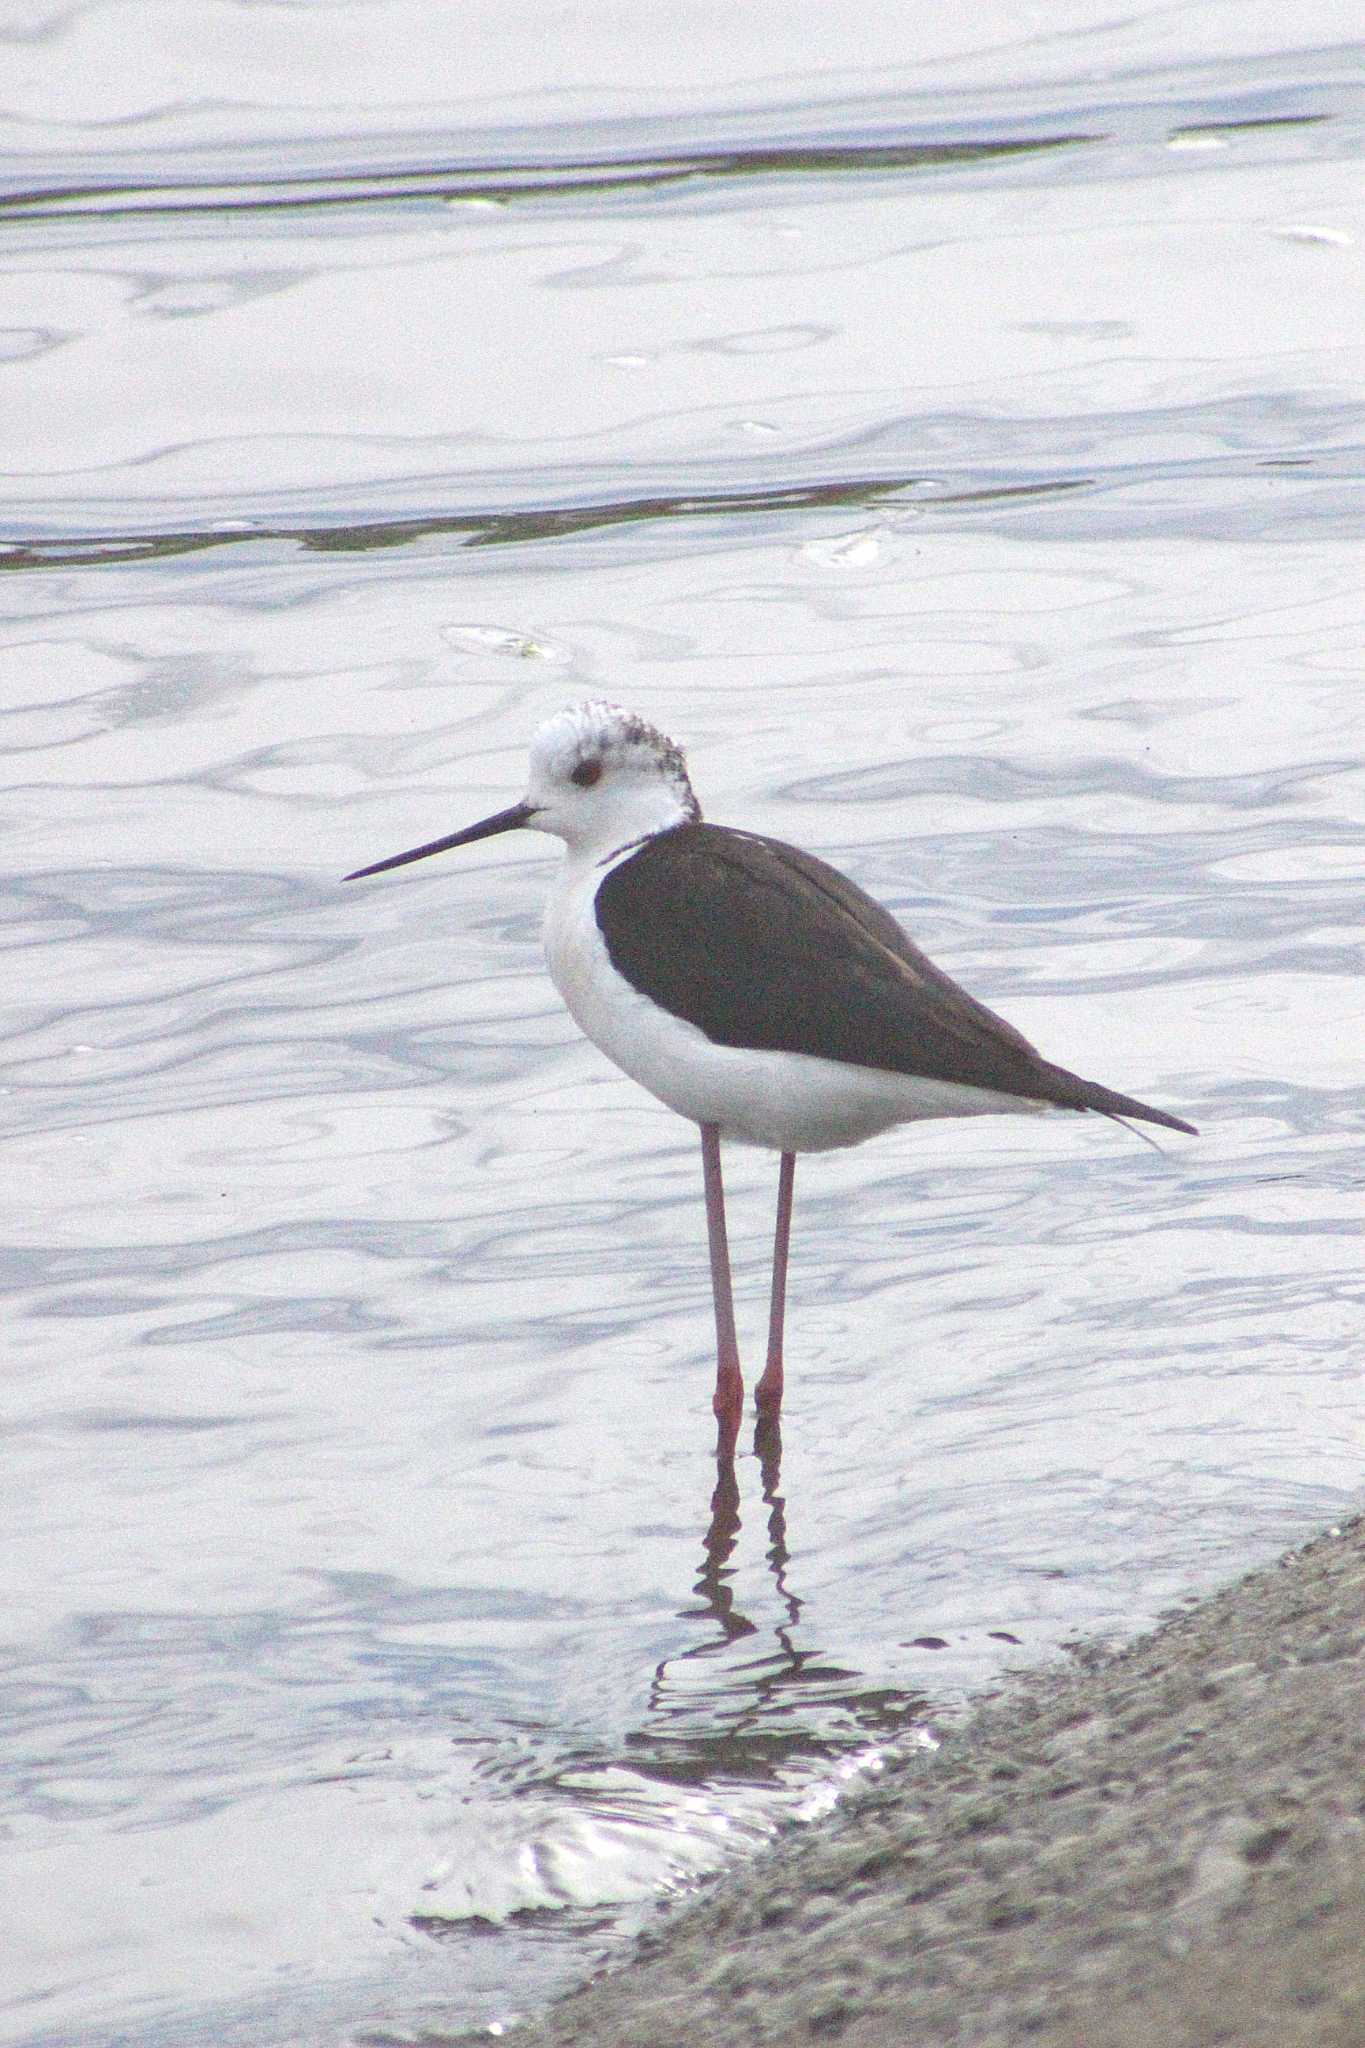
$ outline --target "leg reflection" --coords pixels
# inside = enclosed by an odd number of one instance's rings
[[[755,1625],[735,1609],[729,1564],[741,1529],[739,1486],[733,1456],[718,1456],[717,1484],[712,1496],[710,1520],[703,1542],[703,1561],[693,1590],[702,1596],[706,1611],[714,1617],[726,1641],[754,1632]]]
[[[717,1475],[704,1536],[700,1566],[692,1588],[701,1604],[683,1610],[680,1619],[711,1623],[703,1636],[663,1660],[656,1668],[650,1692],[651,1710],[663,1719],[692,1721],[699,1708],[708,1716],[719,1712],[719,1726],[704,1748],[732,1742],[736,1725],[743,1725],[772,1689],[775,1673],[798,1668],[802,1660],[791,1641],[790,1631],[802,1608],[786,1584],[785,1500],[779,1492],[781,1437],[774,1418],[760,1421],[758,1451],[763,1498],[768,1510],[767,1565],[783,1601],[783,1620],[765,1625],[775,1641],[776,1654],[726,1668],[710,1684],[684,1679],[682,1673],[725,1653],[730,1646],[764,1631],[736,1603],[734,1556],[742,1529],[739,1480],[734,1457],[722,1454],[717,1457]],[[729,1704],[720,1708],[719,1699],[729,1694]]]
[[[775,1584],[787,1610],[789,1626],[794,1626],[800,1618],[802,1603],[787,1584],[786,1569],[790,1559],[786,1531],[786,1500],[780,1491],[782,1443],[780,1422],[776,1414],[760,1415],[755,1431],[754,1449],[759,1462],[763,1499],[769,1510],[767,1562]]]

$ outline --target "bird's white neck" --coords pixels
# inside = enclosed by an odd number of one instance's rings
[[[603,873],[649,838],[693,820],[696,812],[683,795],[656,783],[633,791],[619,791],[609,811],[592,819],[592,829],[566,839],[566,871],[592,870]]]

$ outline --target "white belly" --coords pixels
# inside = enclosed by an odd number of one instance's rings
[[[612,967],[594,914],[594,897],[604,871],[569,862],[551,894],[543,931],[550,974],[578,1027],[623,1071],[672,1109],[697,1123],[716,1123],[724,1137],[784,1151],[818,1151],[856,1144],[893,1126],[918,1119],[1041,1110],[1049,1105],[955,1083],[915,1078],[796,1053],[745,1050],[714,1044],[699,1028],[661,1009],[633,988]]]

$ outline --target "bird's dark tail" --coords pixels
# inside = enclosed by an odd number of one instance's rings
[[[1066,1070],[1046,1063],[1049,1080],[1056,1084],[1055,1092],[1049,1091],[1045,1098],[1065,1107],[1150,1123],[1189,1135],[1199,1134],[1195,1126],[1168,1113],[1150,1106],[1097,1083],[1089,1082]]]

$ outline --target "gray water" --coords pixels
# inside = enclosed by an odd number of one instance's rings
[[[655,1902],[831,1803],[898,1731],[926,1740],[971,1697],[1081,1637],[1123,1635],[1356,1503],[1365,1433],[1360,1367],[1362,107],[1339,10],[1215,6],[976,10],[967,28],[934,9],[591,10],[566,28],[528,7],[166,5],[11,13],[0,35],[6,173],[0,275],[0,741],[5,748],[3,1779],[0,2029],[14,2043],[396,2042],[509,2020],[610,1954]],[[514,800],[535,723],[581,694],[617,696],[684,740],[707,813],[818,848],[890,904],[941,962],[1061,1061],[1199,1122],[1155,1151],[1091,1120],[930,1125],[800,1167],[782,1461],[742,1455],[729,1490],[711,1458],[709,1293],[694,1135],[576,1039],[538,956],[545,847],[506,840],[349,890],[340,874]],[[758,1362],[773,1163],[737,1152],[728,1163],[742,1333]]]

